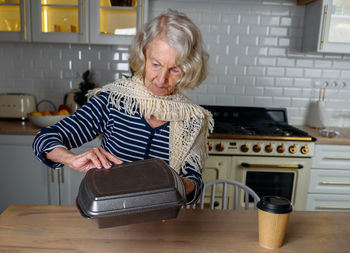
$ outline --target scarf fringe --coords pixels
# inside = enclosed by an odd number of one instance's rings
[[[102,92],[111,92],[107,103],[111,103],[119,110],[124,109],[128,114],[135,115],[138,111],[146,118],[150,118],[153,114],[158,120],[170,121],[170,141],[169,146],[170,152],[169,154],[170,166],[177,171],[181,169],[185,170],[185,161],[198,170],[203,167],[205,159],[208,154],[206,141],[209,133],[213,131],[214,121],[211,113],[198,105],[196,105],[177,89],[172,96],[157,96],[152,94],[143,84],[142,80],[138,75],[124,80],[118,80],[105,86],[88,91],[87,97],[96,96]]]
[[[126,80],[118,80],[111,84],[106,85],[101,88],[97,88],[92,90],[89,90],[87,94],[88,98],[95,96],[102,92],[111,92],[109,103],[112,103],[117,109],[121,109],[121,102],[124,101],[124,110],[132,115],[134,115],[139,110],[142,115],[149,119],[153,114],[157,119],[167,121],[179,121],[191,118],[204,118],[208,120],[208,130],[212,133],[214,125],[214,121],[211,113],[190,100],[183,94],[179,92],[177,94],[168,96],[158,96],[151,94],[142,84],[145,93],[146,91],[148,96],[137,96],[138,94],[133,94],[133,88],[141,89],[139,88],[141,87],[128,79]]]

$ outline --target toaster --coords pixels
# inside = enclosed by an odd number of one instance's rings
[[[0,94],[0,118],[9,118],[20,119],[24,120],[28,117],[28,113],[35,111],[36,111],[36,98],[34,95],[21,93],[6,93],[4,94]]]

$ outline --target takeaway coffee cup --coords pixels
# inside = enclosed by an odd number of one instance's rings
[[[272,249],[279,248],[282,246],[285,235],[290,214],[292,212],[292,208],[291,204],[289,200],[285,198],[277,196],[265,196],[257,203],[258,213],[259,244],[263,247]]]

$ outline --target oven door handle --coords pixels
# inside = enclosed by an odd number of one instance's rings
[[[241,166],[245,168],[276,168],[293,169],[302,169],[303,167],[303,165],[299,164],[256,164],[244,163],[245,162],[241,163]]]

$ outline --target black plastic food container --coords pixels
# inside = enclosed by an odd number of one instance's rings
[[[76,201],[77,206],[82,216],[96,219],[99,228],[103,228],[157,220],[176,218],[181,207],[185,202],[185,189],[182,181],[178,174],[163,161],[159,159],[154,158],[150,159],[115,165],[109,169],[92,169],[87,172],[80,185],[78,195]]]

